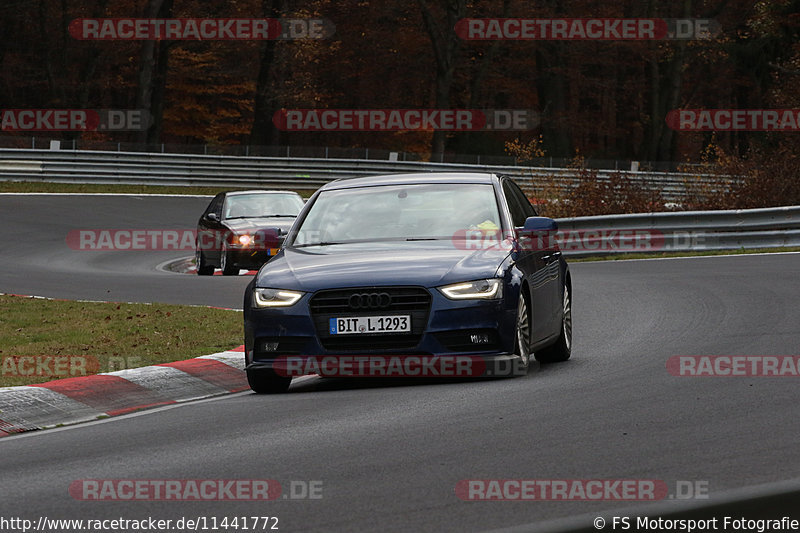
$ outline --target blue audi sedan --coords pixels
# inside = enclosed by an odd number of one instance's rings
[[[287,235],[280,253],[262,267],[245,291],[244,306],[246,372],[250,386],[257,393],[287,392],[293,375],[286,371],[287,360],[351,362],[376,357],[409,357],[423,366],[461,359],[486,363],[484,375],[492,375],[492,368],[515,368],[511,375],[525,374],[532,356],[540,362],[564,361],[570,357],[572,338],[572,288],[570,272],[555,239],[556,222],[540,216],[511,177],[477,173],[424,173],[340,179],[323,186],[309,199]]]

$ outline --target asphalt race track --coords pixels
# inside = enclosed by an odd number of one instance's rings
[[[39,195],[34,196],[0,195],[0,212],[7,214],[0,230],[0,263],[4,272],[0,278],[0,292],[74,299],[176,303],[241,308],[243,290],[251,278],[245,276],[207,279],[157,270],[156,266],[171,259],[193,255],[194,251],[76,250],[67,245],[67,236],[71,230],[193,230],[210,197],[87,196]]]
[[[1,516],[64,518],[153,518],[278,516],[281,531],[484,531],[551,520],[630,507],[632,502],[464,502],[453,492],[460,479],[662,479],[673,493],[678,481],[707,482],[709,498],[729,490],[800,477],[797,378],[694,378],[670,376],[664,365],[673,355],[797,355],[800,348],[800,254],[749,256],[572,264],[575,332],[573,358],[566,363],[547,365],[523,378],[491,381],[439,382],[358,381],[306,378],[281,397],[245,393],[83,425],[0,439]],[[250,278],[199,277],[159,271],[155,265],[187,253],[72,251],[64,243],[69,229],[104,228],[193,228],[207,198],[36,196],[0,196],[0,212],[7,214],[0,230],[0,292],[117,301],[151,301],[241,307],[242,290]],[[297,501],[282,498],[272,502],[75,501],[67,490],[72,482],[84,479],[273,479],[288,487],[291,481],[322,481],[322,498]]]

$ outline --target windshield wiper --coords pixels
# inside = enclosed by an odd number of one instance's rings
[[[274,215],[268,215],[265,214],[261,215],[254,215],[242,216],[228,217],[224,220],[242,219],[259,218],[296,218],[297,215],[280,214]]]
[[[441,240],[444,238],[438,237],[411,237],[405,239],[406,242],[417,241],[430,241]]]
[[[347,244],[345,242],[327,241],[321,241],[323,242],[308,243],[296,245],[293,246],[299,248],[301,247],[322,246],[338,245],[345,244]]]

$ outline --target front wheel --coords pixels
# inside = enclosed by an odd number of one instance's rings
[[[514,353],[516,357],[515,364],[515,375],[523,375],[527,373],[530,362],[530,318],[525,297],[521,293],[518,305],[517,319],[515,335],[515,348]]]
[[[557,341],[552,345],[535,353],[535,358],[542,363],[560,362],[568,360],[571,354],[572,334],[571,301],[571,294],[569,285],[565,284],[564,288],[562,322],[560,335]]]
[[[214,267],[208,264],[205,258],[205,254],[201,251],[198,243],[195,257],[196,267],[196,271],[198,275],[212,275],[214,271]]]
[[[278,375],[272,369],[248,369],[246,372],[249,386],[256,394],[277,394],[284,393],[288,390],[292,378]]]
[[[224,243],[220,255],[220,267],[222,270],[223,275],[228,276],[234,275],[238,275],[239,271],[238,267],[234,266],[233,262],[230,257],[231,253],[228,251],[227,247]]]

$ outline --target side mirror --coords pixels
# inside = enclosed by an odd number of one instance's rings
[[[212,221],[216,222],[219,221],[219,218],[217,214],[212,212],[206,215],[206,219]]]
[[[281,229],[277,227],[266,227],[258,230],[255,235],[255,238],[257,249],[266,250],[273,248],[280,248],[283,240],[281,237]]]
[[[526,219],[523,229],[518,232],[518,245],[521,250],[534,251],[552,251],[560,249],[557,238],[558,225],[555,220],[545,217],[530,217]]]
[[[558,230],[558,226],[555,220],[545,217],[528,217],[525,222],[523,229],[527,232],[555,232]]]

